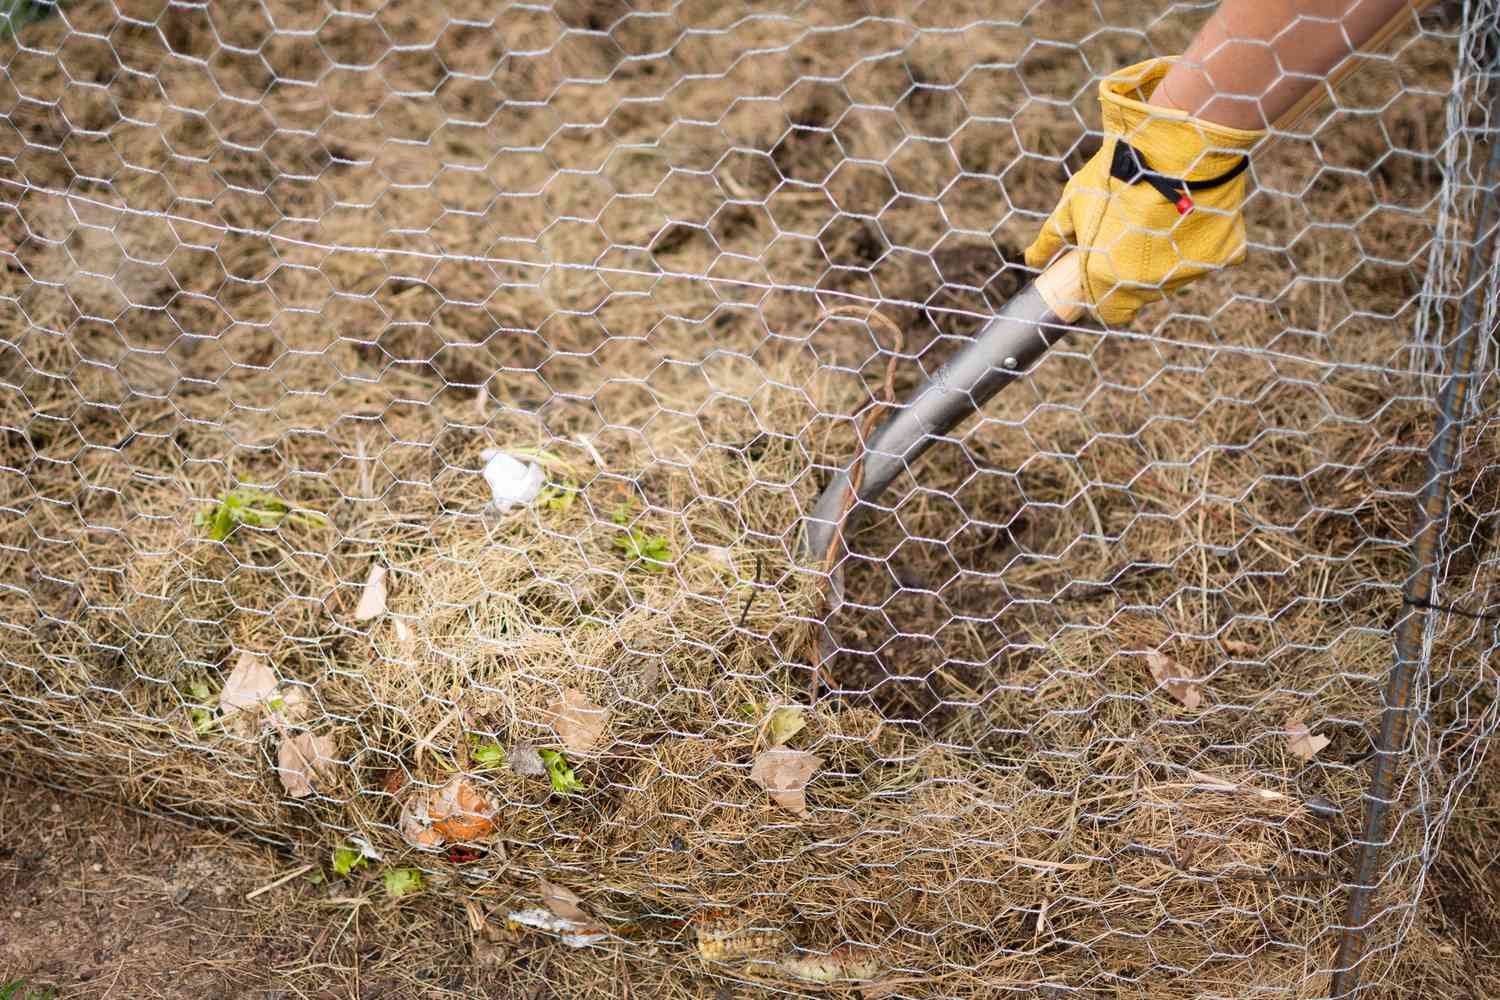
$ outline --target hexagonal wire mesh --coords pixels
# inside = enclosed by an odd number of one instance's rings
[[[1484,238],[1483,4],[1430,15],[1253,164],[1248,263],[1149,308],[1126,330],[1079,326],[986,410],[901,469],[827,562],[800,551],[804,516],[875,424],[961,347],[1028,278],[1017,252],[1098,142],[1097,81],[1116,67],[1181,49],[1213,5],[844,2],[258,3],[75,2],[18,7],[0,82],[4,554],[0,748],[8,766],[230,824],[318,856],[342,844],[425,869],[432,887],[587,946],[555,958],[610,978],[620,956],[654,972],[659,996],[720,976],[796,991],[851,978],[889,995],[1325,995],[1335,966],[1369,950],[1361,988],[1385,996],[1412,982],[1456,989],[1463,970],[1429,961],[1442,941],[1423,880],[1494,727],[1498,389],[1489,373],[1497,281]],[[542,493],[502,515],[492,501],[493,448],[542,471]],[[1414,724],[1378,734],[1394,659],[1416,674]],[[1372,759],[1390,766],[1394,821],[1361,828]],[[1351,887],[1362,884],[1359,948],[1337,957]],[[539,878],[573,889],[586,909],[537,909]],[[1427,522],[1412,516],[1426,488],[1444,499]]]

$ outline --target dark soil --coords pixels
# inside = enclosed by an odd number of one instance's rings
[[[453,996],[473,977],[461,924],[416,943],[386,930],[376,939],[371,930],[398,915],[391,909],[380,917],[330,902],[328,890],[302,876],[249,900],[247,894],[299,867],[270,849],[201,826],[188,826],[17,779],[0,776],[0,882],[4,911],[0,924],[0,985],[22,980],[33,995],[88,998],[248,998]],[[431,990],[418,988],[411,977],[430,979]],[[423,922],[442,917],[437,907],[429,907]],[[359,890],[345,887],[338,895],[355,898]],[[399,965],[394,977],[384,966]],[[419,954],[404,952],[415,943]]]
[[[516,935],[491,918],[476,930],[469,914],[451,899],[421,893],[398,902],[386,898],[379,875],[362,869],[351,878],[339,878],[323,866],[248,899],[248,895],[303,868],[272,848],[212,829],[149,815],[0,773],[0,996],[7,985],[23,984],[9,1000],[134,1000],[455,1000],[478,997],[525,1000],[588,996],[630,998],[662,996],[660,977],[670,977],[675,996],[749,1000],[751,992],[700,977],[700,971],[643,963],[608,982],[581,982],[562,948],[548,937]]]

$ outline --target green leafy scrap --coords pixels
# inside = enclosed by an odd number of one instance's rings
[[[18,979],[0,983],[0,1000],[54,1000],[58,994],[50,988],[34,989],[28,988],[24,979]]]
[[[273,494],[250,488],[240,487],[224,492],[209,509],[199,511],[195,519],[195,526],[216,541],[226,541],[239,525],[261,528],[274,528],[284,520],[302,527],[327,527],[330,522],[326,516],[316,511],[297,510]]]
[[[334,849],[332,857],[332,867],[339,876],[347,876],[356,868],[367,863],[367,859],[362,851],[358,848],[340,845]]]
[[[782,746],[805,728],[806,723],[801,709],[794,706],[786,706],[775,709],[770,716],[768,725],[772,746]]]
[[[4,0],[0,5],[0,39],[10,38],[27,25],[44,20],[58,12],[63,6],[62,0]],[[3,992],[4,987],[0,987],[0,1000],[5,1000],[10,995]]]
[[[188,707],[188,715],[194,731],[199,736],[205,735],[212,730],[215,720],[214,709],[217,699],[205,679],[195,678],[186,683],[186,694],[196,703]]]
[[[579,492],[577,484],[571,481],[564,481],[560,483],[546,485],[541,491],[538,498],[538,504],[553,512],[564,513],[571,508]]]
[[[539,753],[553,789],[560,793],[567,794],[584,789],[584,785],[577,777],[566,758],[561,752],[542,748]]]
[[[409,868],[387,869],[383,875],[383,881],[386,892],[391,898],[399,898],[420,891],[424,885],[420,870]]]
[[[626,530],[614,539],[614,543],[634,565],[651,572],[664,572],[672,565],[672,556],[669,540],[663,535],[648,534],[639,528],[629,525],[629,509],[622,507],[614,515],[614,522]]]
[[[496,769],[505,765],[507,759],[505,751],[498,743],[491,741],[483,741],[479,738],[470,736],[470,756],[475,765],[482,769]]]

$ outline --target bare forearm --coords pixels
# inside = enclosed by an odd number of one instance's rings
[[[1151,96],[1150,103],[1182,110],[1209,121],[1244,129],[1266,129],[1329,73],[1340,61],[1360,47],[1404,8],[1413,6],[1412,0],[1225,0]]]

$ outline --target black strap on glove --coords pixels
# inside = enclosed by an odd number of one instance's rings
[[[1111,164],[1110,176],[1131,185],[1143,180],[1157,190],[1168,201],[1174,204],[1179,214],[1184,215],[1192,210],[1194,204],[1188,192],[1213,188],[1228,182],[1243,172],[1249,165],[1249,156],[1242,156],[1234,167],[1216,177],[1198,180],[1173,178],[1151,171],[1139,151],[1123,140],[1117,140]]]

